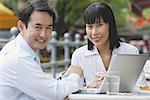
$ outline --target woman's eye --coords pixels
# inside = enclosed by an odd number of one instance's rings
[[[96,25],[98,26],[102,26],[104,24],[100,23],[98,24]]]
[[[92,26],[91,25],[87,25],[87,28],[92,28]]]

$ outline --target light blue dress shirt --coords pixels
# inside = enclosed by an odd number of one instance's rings
[[[23,38],[20,34],[15,38],[15,39],[6,44],[0,52],[0,100],[61,100],[66,96],[71,93],[77,91],[81,86],[81,80],[80,76],[76,74],[72,74],[62,80],[57,80],[43,72],[38,55],[32,49]]]

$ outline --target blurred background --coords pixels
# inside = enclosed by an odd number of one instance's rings
[[[84,44],[86,44],[86,40],[83,17],[83,13],[86,7],[95,2],[103,2],[109,4],[113,10],[115,17],[118,29],[119,35],[122,40],[127,42],[137,47],[140,51],[140,53],[146,53],[150,54],[150,0],[47,0],[49,3],[54,9],[56,13],[56,18],[54,30],[53,35],[53,42],[52,40],[50,46],[40,51],[41,61],[42,63],[47,62],[51,64],[49,65],[45,65],[47,69],[51,66],[55,67],[60,65],[56,64],[57,60],[64,60],[63,66],[68,66],[70,61],[71,55],[74,50],[75,49]],[[0,49],[9,41],[16,36],[18,31],[15,28],[17,20],[17,11],[19,11],[27,0],[1,0],[0,3]],[[52,53],[53,50],[50,49],[57,47],[57,49],[54,49],[54,56]],[[54,68],[52,72],[55,73],[56,69]],[[69,43],[73,43],[71,44],[67,44],[67,38],[69,42]],[[65,49],[65,45],[66,46],[70,47],[67,50],[67,47]],[[54,45],[56,41],[57,42],[55,46],[51,44],[53,43]],[[68,54],[64,52],[69,52]],[[61,40],[61,43],[57,43],[60,42]],[[60,66],[62,66],[61,63]],[[67,33],[66,35],[64,34]]]

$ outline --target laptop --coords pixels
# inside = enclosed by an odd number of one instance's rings
[[[111,63],[109,68],[108,71],[116,71],[120,72],[120,91],[121,93],[126,92],[130,92],[128,93],[132,92],[132,90],[135,85],[138,78],[143,69],[143,67],[145,63],[149,56],[150,55],[144,54],[116,54],[116,55],[112,57],[114,57],[112,62]],[[93,94],[98,93],[106,93],[107,87],[106,89],[106,85],[105,78],[104,78],[102,83],[101,84],[99,88],[83,88],[78,91],[78,92],[83,93],[91,93],[89,94],[95,93]]]

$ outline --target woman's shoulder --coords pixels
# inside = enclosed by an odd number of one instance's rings
[[[124,42],[120,42],[120,47],[123,48],[127,48],[134,49],[138,49],[136,47],[128,43]]]
[[[138,47],[137,49],[135,46],[134,46],[130,44],[124,42],[120,42],[120,47],[116,50],[120,53],[139,53]]]

